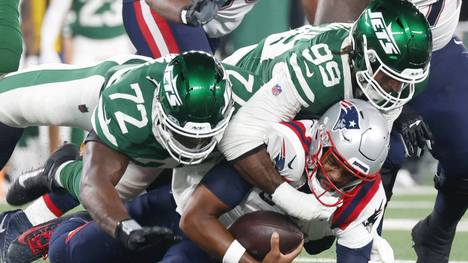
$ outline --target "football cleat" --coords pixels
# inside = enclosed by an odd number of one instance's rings
[[[26,230],[14,240],[9,247],[5,259],[5,263],[29,263],[41,258],[47,258],[49,247],[49,242],[54,232],[61,223],[75,216],[88,218],[91,220],[87,212],[79,212],[73,214],[57,218],[30,228]]]
[[[68,161],[80,159],[78,146],[68,143],[62,146],[50,156],[43,167],[22,173],[13,183],[10,187],[7,193],[6,199],[9,204],[17,206],[25,204],[38,198],[48,192],[59,190],[60,188],[55,181],[54,175],[60,165]]]
[[[13,241],[21,234],[32,226],[31,224],[22,210],[15,210],[11,211],[7,211],[0,214],[0,263],[7,262],[6,259],[8,248]]]

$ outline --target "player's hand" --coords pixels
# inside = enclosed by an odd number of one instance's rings
[[[426,146],[430,150],[432,149],[433,139],[432,133],[425,122],[421,116],[409,107],[405,105],[399,117],[395,120],[394,127],[398,133],[400,133],[402,139],[405,147],[405,151],[407,156],[413,158],[421,156]]]
[[[314,194],[307,194],[299,191],[286,182],[284,182],[276,189],[272,195],[272,200],[275,204],[289,215],[298,219],[306,221],[322,219],[327,220],[331,217],[337,208],[337,206],[325,206],[317,200]],[[338,197],[332,196],[322,196],[321,200],[326,203],[335,203],[338,201]]]
[[[141,227],[137,222],[132,219],[127,219],[120,222],[117,227],[115,236],[119,240],[130,250],[135,251],[139,251],[153,246],[157,246],[161,244],[168,245],[166,244],[174,243],[180,240],[180,237],[176,235],[169,228],[155,226],[151,227]]]
[[[265,263],[289,263],[293,261],[301,252],[303,247],[304,241],[302,241],[300,245],[291,252],[287,254],[283,254],[281,253],[279,244],[280,242],[279,234],[275,232],[274,232],[271,237],[271,248],[270,252],[266,255],[262,262]]]
[[[225,4],[227,0],[192,0],[192,3],[184,8],[181,13],[181,19],[185,25],[198,26],[208,23],[215,16],[219,9]]]

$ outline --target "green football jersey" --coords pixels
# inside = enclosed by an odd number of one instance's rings
[[[93,128],[100,139],[111,148],[124,154],[138,165],[168,168],[179,166],[177,162],[169,154],[153,134],[153,122],[154,116],[153,107],[153,101],[156,89],[162,84],[165,67],[172,57],[168,56],[144,64],[124,65],[115,67],[108,73],[106,82],[100,97],[99,103],[93,114],[92,120]],[[252,74],[229,65],[225,65],[227,73],[233,86],[233,92],[236,99],[235,104],[236,110],[260,87],[260,83]]]
[[[351,24],[336,23],[323,26],[306,26],[282,33],[271,35],[264,39],[252,50],[243,57],[236,65],[246,70],[250,70],[261,78],[261,81],[266,82],[272,78],[273,67],[281,62],[287,65],[291,80],[299,96],[299,100],[304,107],[302,113],[308,116],[317,116],[321,114],[333,104],[347,96],[352,96],[350,70],[348,56],[340,51],[346,46],[350,45],[349,36]]]
[[[121,11],[122,7],[121,1],[117,0],[73,0],[71,9],[68,18],[66,31],[70,30],[73,35],[79,35],[94,39],[107,39],[116,37],[124,34],[125,30],[123,24]]]
[[[158,60],[153,63],[130,65],[126,65],[110,73],[108,77],[107,83],[101,94],[98,106],[96,108],[92,118],[93,127],[99,138],[107,145],[115,150],[127,155],[131,160],[140,165],[157,167],[166,165],[171,158],[169,154],[155,138],[152,131],[153,126],[152,124],[153,110],[152,105],[156,89],[162,82],[166,61],[162,60]],[[152,79],[147,78],[151,73]]]

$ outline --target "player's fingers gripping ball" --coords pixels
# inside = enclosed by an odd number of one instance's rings
[[[249,213],[241,217],[234,222],[229,229],[229,230],[239,242],[249,253],[251,255],[258,260],[262,260],[270,250],[271,241],[271,237],[274,232],[279,233],[280,249],[281,253],[286,254],[291,252],[299,246],[304,238],[303,234],[300,230],[287,216],[271,211],[256,211],[258,212]]]

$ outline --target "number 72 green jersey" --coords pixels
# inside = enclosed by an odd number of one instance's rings
[[[179,165],[168,153],[161,143],[162,138],[156,137],[153,132],[155,115],[153,102],[156,98],[155,93],[163,83],[164,72],[167,64],[174,56],[168,56],[142,64],[126,65],[115,67],[109,72],[97,106],[93,114],[92,120],[93,128],[100,139],[111,148],[128,156],[131,160],[140,165],[167,168],[175,167]],[[258,79],[250,73],[229,65],[224,65],[233,87],[233,95],[236,99],[235,108],[238,109],[261,85]]]

